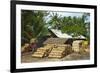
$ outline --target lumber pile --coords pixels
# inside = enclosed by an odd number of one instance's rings
[[[62,44],[67,43],[65,42],[69,39],[63,38],[49,38],[42,44],[56,44],[54,43],[58,44]]]
[[[48,57],[51,58],[62,58],[65,54],[65,48],[53,48]]]
[[[65,56],[69,53],[71,52],[71,47],[70,47],[66,45],[59,45],[55,48],[53,48],[48,57],[49,58],[61,58]]]
[[[47,45],[45,46],[40,48],[36,48],[38,49],[32,54],[32,57],[41,58],[48,56],[48,55],[52,48],[52,46]]]
[[[30,43],[26,43],[21,47],[21,51],[22,53],[29,52],[29,51],[32,51],[33,48],[33,45],[35,44],[36,47],[36,39],[35,38],[33,38],[30,40]],[[35,43],[33,44],[33,43]]]
[[[37,57],[41,58],[44,57],[47,52],[47,49],[39,48],[38,47],[37,51],[32,54],[32,57]]]
[[[49,44],[45,45],[43,47],[37,48],[37,49],[32,55],[32,57],[41,58],[45,57],[52,58],[61,58],[72,52],[71,46],[69,45],[65,45],[61,44],[63,45],[59,44]]]
[[[21,53],[26,52],[30,50],[29,44],[27,43],[25,43],[25,45],[21,47],[21,52],[23,52]]]
[[[75,52],[80,52],[80,51],[82,44],[82,40],[75,40],[77,41],[73,41],[72,46],[72,50]]]

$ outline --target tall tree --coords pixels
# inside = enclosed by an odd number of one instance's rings
[[[53,13],[50,15],[50,19],[51,18],[48,22],[48,25],[49,23],[51,27],[55,29],[60,29],[61,27],[61,16],[56,13],[51,12]]]
[[[46,19],[44,18],[49,14],[45,11],[36,11],[32,10],[34,11],[30,10],[22,10],[21,15],[22,15],[21,18],[22,23],[21,21],[21,26],[22,34],[21,32],[22,37],[23,39],[23,37],[28,40],[30,40],[32,38],[37,38],[41,36],[44,36],[47,32],[47,28],[45,27],[46,23]]]

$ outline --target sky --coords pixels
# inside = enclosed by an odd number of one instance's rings
[[[84,13],[82,12],[63,12],[51,11],[52,12],[48,12],[50,13],[46,18],[47,21],[51,19],[50,18],[49,16],[53,14],[52,13],[56,14],[56,12],[59,16],[64,17],[64,16],[69,17],[67,16],[75,17],[73,16],[78,17],[82,17]],[[87,21],[91,20],[90,19],[90,18],[89,16]]]
[[[84,14],[83,13],[75,12],[53,12],[53,13],[57,13],[58,15],[62,15],[62,18],[64,16],[69,17],[67,16],[75,17],[73,16],[80,17]],[[52,14],[52,13],[51,11],[50,14]]]

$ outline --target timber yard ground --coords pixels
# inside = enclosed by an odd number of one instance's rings
[[[74,52],[70,54],[65,56],[65,57],[59,59],[55,58],[47,58],[49,57],[41,58],[36,58],[32,57],[32,52],[26,52],[28,53],[23,53],[21,56],[21,61],[22,63],[26,63],[39,62],[52,61],[66,61],[79,60],[89,60],[90,58],[90,53],[88,52],[78,53],[74,53]]]

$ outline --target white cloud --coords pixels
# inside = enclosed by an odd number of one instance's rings
[[[61,17],[65,16],[69,17],[67,16],[75,17],[73,16],[80,17],[84,14],[82,13],[76,12],[52,12],[55,13],[55,14],[58,13],[56,14],[63,16]],[[51,15],[53,13],[51,12],[50,12]]]

